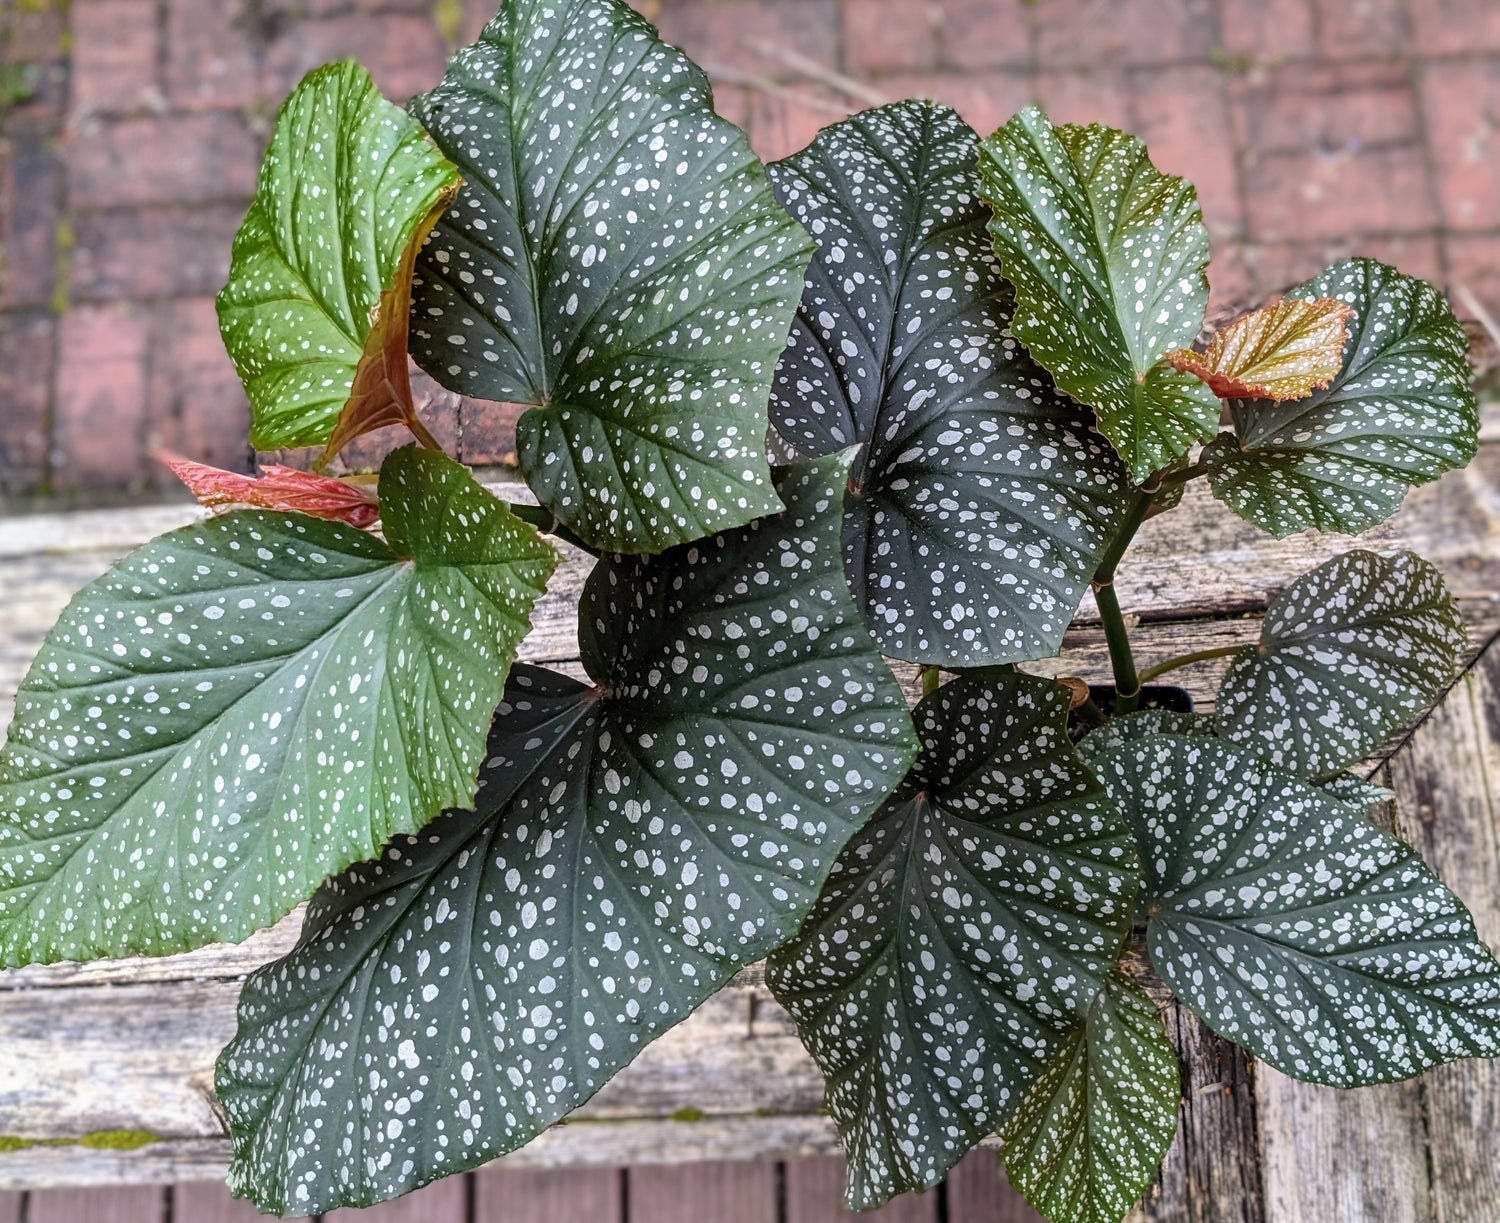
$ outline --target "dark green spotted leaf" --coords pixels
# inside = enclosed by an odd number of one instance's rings
[[[406,448],[392,453],[381,470],[381,511],[388,543],[354,527],[293,513],[239,511],[171,532],[136,551],[73,598],[23,682],[0,767],[0,964],[175,952],[214,941],[236,941],[284,916],[330,873],[373,855],[394,833],[415,831],[445,808],[472,800],[490,718],[533,605],[557,562],[556,552],[454,463],[436,452]]]
[[[1442,1061],[1500,1054],[1500,967],[1478,939],[1471,916],[1409,847],[1368,821],[1364,813],[1268,764],[1256,755],[1211,738],[1159,735],[1127,742],[1102,755],[1096,767],[1111,796],[1135,826],[1149,913],[1148,942],[1154,969],[1211,1028],[1292,1077],[1341,1087],[1404,1079]]]
[[[910,661],[965,667],[1054,655],[1100,560],[1123,502],[1124,472],[1086,409],[1058,393],[1009,332],[1014,303],[985,236],[989,213],[978,197],[977,137],[952,109],[907,101],[873,110],[824,130],[808,149],[769,168],[779,198],[820,244],[774,385],[770,413],[779,433],[801,453],[818,456],[861,444],[846,510],[844,549],[851,586],[884,653]]]
[[[1383,521],[1398,509],[1407,489],[1468,463],[1477,450],[1478,418],[1467,359],[1467,339],[1442,294],[1433,286],[1371,259],[1359,257],[1336,264],[1287,294],[1302,301],[1334,297],[1354,309],[1341,369],[1330,385],[1306,398],[1279,403],[1266,400],[1231,400],[1234,432],[1222,434],[1203,454],[1214,493],[1241,516],[1279,537],[1307,528],[1354,533]]]
[[[1391,790],[1350,773],[1343,773],[1321,783],[1321,788],[1341,801],[1357,809],[1366,810],[1392,802],[1396,797]]]
[[[1067,394],[1096,410],[1100,430],[1112,441],[1137,483],[1215,433],[1221,403],[1203,382],[1161,359],[1168,351],[1188,347],[1201,329],[1207,302],[1208,237],[1192,185],[1156,171],[1138,138],[1100,125],[1053,127],[1036,107],[1027,107],[983,143],[980,164],[984,195],[995,211],[989,229],[1005,275],[1015,285],[1017,304],[1012,330]]]
[[[1330,778],[1378,747],[1388,735],[1426,708],[1448,688],[1467,642],[1463,620],[1438,571],[1410,551],[1384,556],[1357,549],[1327,562],[1299,579],[1272,604],[1263,623],[1260,642],[1236,653],[1221,685],[1216,710],[1219,734],[1308,781]]]
[[[320,444],[329,439],[359,380],[355,416],[342,430],[349,436],[383,424],[415,422],[404,351],[414,250],[458,188],[458,175],[413,120],[379,94],[365,69],[347,60],[312,71],[283,104],[262,168],[257,193],[233,245],[230,275],[217,303],[223,341],[244,382],[252,411],[251,443],[260,450]]]
[[[1055,1055],[1002,1134],[1002,1155],[1010,1180],[1051,1223],[1119,1223],[1140,1198],[1174,1138],[1181,1087],[1177,1058],[1155,1006],[1138,985],[1119,970],[1108,975],[1081,1022]]]
[[[739,531],[653,557],[605,559],[591,575],[580,606],[581,646],[592,684],[517,665],[495,721],[476,811],[452,814],[332,882],[313,903],[299,948],[251,977],[241,1001],[239,1035],[220,1060],[217,1089],[231,1118],[236,1152],[230,1183],[265,1209],[303,1214],[385,1199],[519,1147],[588,1098],[657,1035],[679,1022],[741,966],[760,958],[797,928],[844,843],[899,781],[916,751],[906,706],[847,593],[838,548],[847,455],[789,470],[778,486],[787,510]]]
[[[1150,735],[1160,734],[1189,735],[1212,735],[1216,732],[1213,718],[1207,715],[1189,714],[1168,710],[1148,710],[1114,718],[1089,732],[1077,745],[1078,752],[1092,764],[1098,757],[1120,745]]]
[[[1045,1066],[1064,1045],[1120,951],[1138,878],[1128,830],[1066,737],[1069,690],[1045,680],[1006,672],[978,672],[954,679],[920,702],[915,715],[924,750],[900,788],[846,847],[801,932],[769,958],[766,979],[828,1081],[827,1101],[848,1155],[848,1205],[858,1210],[936,1182],[981,1138],[1001,1127]]]
[[[465,394],[532,405],[517,425],[517,453],[523,472],[543,504],[591,547],[647,553],[740,524],[778,508],[764,454],[768,389],[800,291],[812,243],[778,205],[743,133],[713,113],[708,80],[683,54],[659,41],[649,24],[620,0],[510,0],[473,45],[456,53],[441,84],[413,102],[414,112],[465,175],[466,185],[419,258],[413,317],[412,355],[441,384]]]

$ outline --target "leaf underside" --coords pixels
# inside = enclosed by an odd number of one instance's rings
[[[412,329],[412,356],[445,387],[478,397],[534,405],[517,425],[517,453],[524,474],[545,507],[592,547],[640,554],[740,525],[778,508],[764,454],[767,395],[811,252],[811,242],[780,208],[742,132],[713,113],[707,79],[684,55],[658,40],[649,24],[620,0],[512,0],[486,28],[478,42],[454,55],[442,83],[413,102],[413,111],[466,176],[463,190],[419,256]]]
[[[220,1060],[217,1083],[236,1143],[231,1185],[266,1209],[303,1214],[382,1200],[518,1148],[592,1095],[652,1039],[684,1018],[739,967],[764,955],[796,929],[845,842],[900,779],[916,751],[905,704],[846,591],[838,551],[846,455],[789,470],[779,485],[788,509],[740,531],[652,558],[603,560],[590,578],[580,606],[581,644],[592,686],[535,667],[517,666],[494,725],[476,811],[451,814],[331,883],[314,901],[299,948],[251,977],[241,1000],[239,1034]]]
[[[1289,293],[1288,299],[1338,299],[1354,310],[1343,366],[1330,385],[1306,398],[1280,404],[1265,400],[1233,400],[1234,432],[1221,434],[1202,454],[1214,494],[1247,520],[1280,537],[1308,528],[1356,534],[1386,519],[1398,509],[1408,487],[1423,484],[1470,461],[1477,449],[1478,419],[1467,359],[1467,338],[1438,289],[1372,259],[1354,258],[1334,265]]]
[[[1308,782],[1332,777],[1376,749],[1390,734],[1434,702],[1447,688],[1468,642],[1463,620],[1437,569],[1410,551],[1387,556],[1357,549],[1335,558],[1300,578],[1274,601],[1263,622],[1260,642],[1236,653],[1221,684],[1216,707],[1217,732]]]
[[[950,108],[906,101],[872,110],[824,130],[807,150],[769,167],[779,199],[820,245],[772,390],[771,417],[780,434],[801,453],[820,456],[860,443],[845,519],[844,548],[850,584],[885,654],[921,663],[974,666],[1053,655],[1101,558],[1119,510],[1125,474],[1086,410],[1060,394],[1009,333],[1014,299],[989,248],[972,131]]]
[[[73,598],[24,680],[0,766],[0,964],[176,952],[215,941],[236,941],[284,916],[330,873],[377,853],[393,833],[415,831],[444,808],[471,800],[490,718],[531,609],[556,563],[556,553],[453,461],[408,447],[389,456],[381,476],[382,513],[389,544],[355,528],[293,513],[235,512],[169,533],[136,551]]]
[[[987,671],[954,679],[923,700],[915,714],[924,752],[896,793],[846,847],[803,929],[768,960],[767,981],[827,1079],[827,1101],[848,1155],[847,1205],[858,1210],[937,1182],[981,1137],[1000,1128],[1053,1055],[1115,961],[1127,929],[1136,876],[1128,831],[1066,738],[1069,692],[1045,679]]]
[[[1500,967],[1478,939],[1471,916],[1407,845],[1368,822],[1363,814],[1237,747],[1212,738],[1163,735],[1136,739],[1101,755],[1098,774],[1135,829],[1142,865],[1151,959],[1157,972],[1214,1031],[1294,1078],[1344,1087],[1399,1080],[1451,1059],[1500,1054]]]
[[[1015,285],[1017,304],[1012,330],[1067,394],[1096,410],[1100,430],[1112,441],[1137,484],[1215,432],[1221,407],[1209,387],[1161,359],[1168,350],[1187,347],[1199,332],[1207,302],[1208,237],[1192,185],[1156,171],[1137,137],[1101,126],[1054,128],[1036,107],[1026,107],[982,144],[980,166],[984,196],[995,211],[989,230],[1005,276]]]
[[[311,71],[282,106],[261,171],[256,195],[233,244],[229,280],[216,299],[221,333],[252,405],[251,443],[260,450],[327,443],[337,427],[345,440],[372,427],[415,420],[404,352],[411,263],[416,245],[458,188],[458,172],[436,150],[416,122],[380,95],[366,71],[350,60]]]
[[[1042,1074],[1002,1135],[1002,1154],[1009,1179],[1050,1223],[1119,1223],[1144,1193],[1175,1135],[1181,1084],[1177,1058],[1154,1004],[1141,988],[1120,970],[1108,975],[1084,1018]]]
[[[1215,333],[1205,353],[1184,349],[1168,353],[1166,359],[1176,368],[1203,379],[1220,398],[1260,398],[1278,402],[1303,398],[1317,389],[1326,388],[1341,369],[1353,308],[1333,298],[1306,300],[1291,298],[1244,315]]]

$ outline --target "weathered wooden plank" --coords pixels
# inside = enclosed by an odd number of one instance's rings
[[[23,1194],[15,1192],[0,1193],[0,1223],[24,1223],[22,1216],[23,1200]]]
[[[1044,1223],[1043,1219],[1007,1181],[996,1153],[988,1148],[970,1152],[950,1173],[945,1183],[944,1192],[949,1223]]]
[[[233,1199],[226,1184],[218,1181],[201,1181],[176,1185],[172,1191],[172,1223],[265,1223],[265,1217],[248,1201]]]
[[[1407,747],[1390,762],[1389,779],[1400,800],[1396,810],[1397,829],[1472,909],[1480,936],[1492,947],[1500,947],[1500,748],[1500,648],[1488,652],[1428,720],[1420,726]],[[1428,1158],[1432,1218],[1442,1223],[1500,1218],[1500,1062],[1466,1061],[1435,1069],[1420,1081]]]
[[[521,1169],[493,1165],[473,1174],[473,1223],[560,1223],[575,1220],[579,1223],[622,1223],[624,1177],[621,1170],[609,1168]]]
[[[649,1166],[631,1169],[627,1178],[628,1218],[662,1223],[778,1223],[777,1167],[771,1163],[721,1162],[682,1166]]]
[[[65,1189],[34,1192],[28,1197],[28,1223],[166,1223],[169,1191],[161,1188],[134,1187],[120,1188]]]
[[[937,1190],[903,1195],[885,1206],[866,1212],[847,1211],[842,1204],[845,1170],[844,1160],[836,1156],[819,1159],[790,1160],[784,1166],[784,1223],[939,1223],[938,1207],[940,1194]],[[947,1219],[953,1223],[980,1223],[964,1215],[955,1215],[950,1209]]]
[[[457,1175],[436,1182],[405,1197],[361,1210],[341,1209],[322,1215],[323,1223],[468,1223],[468,1204],[469,1184],[467,1176]]]
[[[1196,1016],[1180,1005],[1150,967],[1140,935],[1126,965],[1161,1011],[1181,1066],[1182,1088],[1177,1132],[1163,1165],[1126,1223],[1265,1223],[1256,1134],[1257,1072],[1242,1049],[1214,1035]]]

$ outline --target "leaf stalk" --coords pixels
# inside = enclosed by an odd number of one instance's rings
[[[1233,655],[1243,648],[1240,644],[1193,652],[1169,658],[1139,673],[1138,684],[1143,685],[1162,675],[1182,667]]]

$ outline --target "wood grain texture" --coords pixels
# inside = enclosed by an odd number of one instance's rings
[[[925,1223],[938,1223],[939,1192],[935,1190],[902,1196],[882,1207],[867,1212],[852,1212],[843,1208],[842,1200],[845,1178],[845,1164],[841,1157],[787,1161],[784,1168],[784,1217],[781,1223]]]
[[[467,1176],[457,1175],[437,1182],[399,1199],[360,1210],[344,1209],[332,1211],[321,1216],[322,1223],[468,1223],[468,1197],[470,1186]]]
[[[628,1218],[635,1223],[778,1223],[778,1167],[772,1162],[752,1163],[723,1163],[711,1168],[661,1165],[631,1168],[627,1180]]]
[[[949,1174],[944,1187],[947,1220],[951,1223],[1046,1223],[1043,1219],[1007,1181],[997,1154],[991,1149],[978,1149],[969,1153]]]
[[[14,1192],[0,1192],[0,1223],[22,1223],[23,1194]]]
[[[227,1186],[219,1181],[178,1184],[172,1191],[172,1223],[265,1223],[265,1218],[251,1203],[233,1198]]]
[[[111,1188],[40,1190],[29,1195],[27,1223],[160,1223],[167,1223],[169,1189],[153,1187],[117,1187]]]
[[[563,1220],[576,1220],[580,1223],[622,1223],[624,1174],[618,1169],[580,1168],[527,1170],[492,1166],[473,1174],[473,1223],[556,1223]]]

